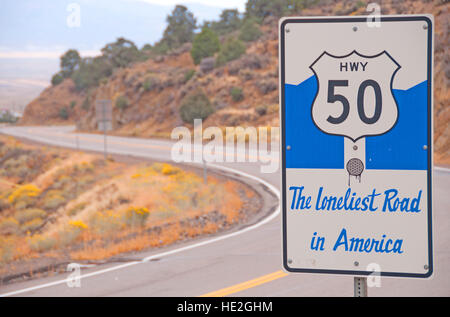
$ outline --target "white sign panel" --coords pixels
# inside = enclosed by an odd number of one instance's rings
[[[112,121],[112,104],[111,100],[96,100],[95,105],[96,116],[96,120],[99,122],[104,121]]]
[[[112,130],[112,104],[111,100],[96,100],[95,105],[95,111],[97,123],[97,127],[99,131],[104,131],[104,132]]]
[[[283,221],[283,261],[285,269],[292,272],[347,274],[363,276],[376,272],[383,276],[430,277],[433,269],[431,220],[432,122],[432,77],[433,17],[428,16],[382,16],[379,27],[375,27],[363,17],[284,18],[280,23],[280,39],[282,155]]]

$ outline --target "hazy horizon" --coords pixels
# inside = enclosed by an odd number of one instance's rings
[[[236,8],[242,11],[245,5],[245,0],[212,1],[202,0],[184,0],[180,1],[170,0],[99,0],[95,1],[83,0],[64,0],[60,1],[46,0],[35,1],[31,0],[18,1],[14,0],[4,0],[0,14],[0,65],[0,108],[22,108],[39,95],[42,90],[50,84],[51,76],[59,70],[59,56],[69,49],[77,49],[82,56],[93,56],[100,53],[100,49],[106,44],[114,41],[119,37],[124,37],[134,42],[139,48],[148,43],[152,44],[160,39],[166,24],[166,18],[177,4],[183,4],[194,14],[199,24],[206,20],[217,20],[222,10],[226,8]],[[79,25],[71,26],[68,20],[73,12],[73,3],[79,12]]]

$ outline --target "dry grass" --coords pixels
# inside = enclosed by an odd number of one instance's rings
[[[117,190],[113,195],[102,195],[104,201],[111,201],[118,207],[114,210],[98,211],[93,214],[85,210],[84,217],[91,215],[88,226],[91,231],[98,235],[95,243],[90,243],[81,249],[71,253],[71,257],[75,260],[97,260],[110,257],[121,253],[139,251],[146,248],[157,247],[170,244],[185,238],[191,238],[204,234],[210,234],[216,232],[219,228],[218,224],[210,222],[202,225],[196,225],[180,224],[183,219],[191,219],[218,209],[225,217],[227,223],[231,224],[237,222],[243,205],[237,189],[243,186],[232,181],[222,182],[210,177],[208,185],[204,185],[202,178],[193,173],[184,171],[171,165],[158,163],[145,167],[139,167],[127,173],[113,181]],[[146,229],[151,229],[156,227],[163,228],[157,233],[146,233]],[[121,204],[119,197],[127,197],[125,203]],[[96,206],[106,207],[103,203],[97,201]],[[119,237],[117,233],[118,229],[123,233]],[[142,217],[131,221],[131,217]]]
[[[72,260],[99,260],[129,252],[134,252],[166,245],[205,234],[211,234],[240,220],[243,204],[240,194],[250,199],[255,194],[238,182],[226,181],[209,176],[207,184],[203,184],[203,177],[170,164],[162,163],[135,165],[129,166],[111,161],[100,162],[96,156],[59,150],[49,150],[52,159],[31,182],[23,185],[17,185],[10,179],[3,178],[6,189],[0,196],[0,272],[18,261],[25,261],[42,257],[60,257],[68,254]],[[14,148],[21,145],[14,143]]]
[[[89,155],[81,153],[73,153],[71,156],[60,163],[54,166],[40,175],[36,178],[35,183],[38,187],[42,188],[46,188],[50,186],[54,182],[55,176],[58,172],[62,169],[68,168],[75,165],[89,162],[93,159],[92,155]]]
[[[96,240],[96,242],[92,244],[85,244],[81,250],[75,251],[70,254],[71,258],[78,261],[87,260],[95,261],[112,257],[124,253],[141,251],[145,249],[169,245],[178,241],[184,237],[193,238],[203,234],[211,234],[217,232],[218,228],[218,225],[214,223],[208,223],[202,227],[200,226],[181,226],[178,222],[165,228],[159,233],[148,234],[141,230],[138,232],[129,231],[128,234],[133,233],[137,233],[136,237],[121,240],[117,242],[114,242],[110,240]]]

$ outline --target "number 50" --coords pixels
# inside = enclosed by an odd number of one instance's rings
[[[382,106],[382,100],[381,89],[379,85],[376,81],[370,79],[362,82],[358,89],[357,100],[357,104],[358,114],[360,118],[364,123],[368,124],[372,124],[376,123],[379,119],[381,114]],[[350,108],[348,99],[345,96],[335,93],[335,87],[348,87],[348,80],[328,80],[328,94],[327,103],[334,103],[337,101],[341,102],[343,109],[342,113],[338,117],[334,117],[330,115],[327,119],[327,121],[333,124],[339,124],[346,120],[349,114]],[[366,88],[371,86],[375,93],[375,109],[374,113],[372,117],[368,117],[365,112],[364,107],[364,96]]]

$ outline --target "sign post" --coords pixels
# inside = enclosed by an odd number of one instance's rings
[[[365,277],[354,277],[354,297],[366,297],[368,296],[367,283],[367,278]]]
[[[433,16],[409,16],[382,16],[377,28],[364,17],[317,17],[285,18],[280,21],[280,75],[282,152],[283,267],[290,272],[295,272],[354,275],[355,296],[367,296],[367,276],[374,274],[381,276],[426,278],[433,274],[432,234],[432,111]]]
[[[98,129],[103,131],[104,137],[104,157],[106,161],[107,155],[107,131],[112,129],[112,105],[111,100],[96,100],[96,104],[95,102],[96,108],[96,116],[98,127]]]

